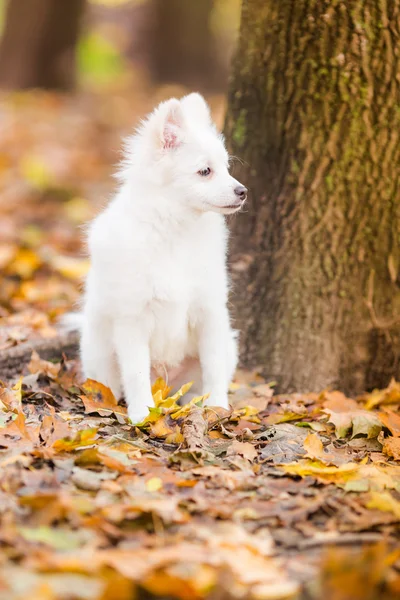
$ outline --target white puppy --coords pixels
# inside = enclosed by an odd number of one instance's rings
[[[178,366],[190,356],[200,365],[198,380],[202,393],[211,393],[209,404],[228,408],[228,386],[237,364],[237,348],[227,309],[228,281],[226,266],[227,230],[223,216],[238,211],[245,201],[247,190],[228,173],[228,156],[223,141],[212,122],[207,104],[200,94],[193,93],[179,100],[173,98],[161,104],[128,141],[125,159],[118,176],[121,182],[119,190],[109,205],[90,225],[88,238],[91,266],[87,279],[81,323],[81,356],[85,375],[110,387],[117,397],[124,393],[132,423],[144,418],[153,402],[151,392],[151,368],[162,365],[167,370]]]

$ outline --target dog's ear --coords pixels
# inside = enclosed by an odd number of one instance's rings
[[[184,112],[188,114],[190,119],[198,121],[200,120],[202,123],[210,125],[212,122],[209,106],[202,95],[196,92],[189,94],[181,99],[181,102]]]
[[[184,133],[184,127],[185,123],[182,108],[179,100],[172,98],[171,99],[161,104],[158,111],[157,120],[157,135],[159,143],[163,149],[173,149],[179,147],[183,141]]]

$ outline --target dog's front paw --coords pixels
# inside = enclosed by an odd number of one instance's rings
[[[227,393],[223,393],[217,394],[212,393],[208,399],[207,400],[206,405],[209,406],[215,406],[223,408],[229,410],[229,404],[228,397]]]
[[[131,407],[133,408],[128,407],[128,416],[132,424],[135,425],[140,423],[148,416],[149,412],[149,410],[147,406],[143,406],[145,407]]]

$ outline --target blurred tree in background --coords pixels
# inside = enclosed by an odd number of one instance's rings
[[[210,21],[214,0],[153,0],[154,29],[153,42],[154,46],[151,55],[151,72],[155,81],[162,83],[173,81],[195,88],[200,87],[211,89],[219,89],[227,74],[224,70],[217,50],[215,36],[210,27]]]
[[[142,75],[156,85],[173,83],[206,91],[224,91],[227,82],[230,53],[234,41],[240,0],[9,0],[6,5],[4,29],[0,45],[0,86],[12,89],[37,88],[69,90],[74,87],[77,78],[80,83],[81,68],[93,82],[97,78],[104,83],[112,79],[113,72],[118,76],[125,60],[128,73],[137,68],[141,69]]]
[[[302,391],[336,385],[350,394],[388,383],[391,376],[400,376],[399,348],[400,340],[400,134],[400,0],[358,0],[351,2],[320,0],[244,0],[240,36],[229,97],[226,131],[231,151],[246,160],[238,171],[238,178],[251,188],[251,210],[233,221],[233,255],[241,259],[236,265],[242,281],[236,288],[235,300],[243,336],[243,356],[248,364],[265,364],[268,376],[279,381],[281,391]]]
[[[39,87],[51,89],[70,89],[74,86],[76,72],[75,65],[75,47],[79,36],[80,26],[85,6],[85,0],[13,0],[8,2],[7,7],[5,28],[0,45],[0,86],[15,89]]]

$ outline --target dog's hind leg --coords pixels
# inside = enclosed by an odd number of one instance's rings
[[[120,374],[117,361],[112,342],[112,332],[110,320],[102,318],[95,314],[85,314],[81,334],[81,358],[85,377],[96,380],[110,388],[117,399],[121,396],[121,383]]]

